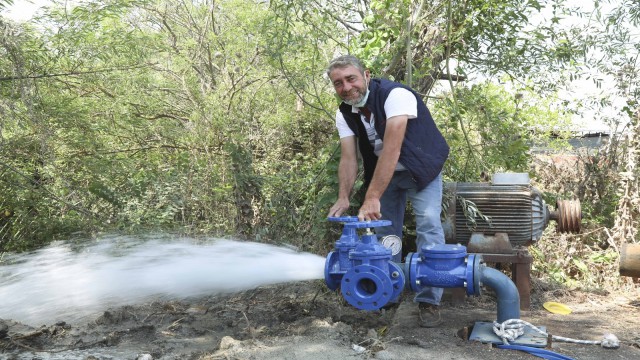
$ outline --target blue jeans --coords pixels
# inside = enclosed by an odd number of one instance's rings
[[[404,217],[407,199],[410,201],[416,217],[416,247],[418,252],[423,245],[441,244],[446,243],[440,217],[442,202],[442,174],[438,175],[426,188],[418,192],[416,184],[408,171],[397,171],[394,175],[380,200],[382,218],[391,221],[392,225],[375,229],[378,239],[388,235],[395,235],[402,239]],[[424,302],[439,305],[443,292],[443,288],[434,288],[428,287],[415,296],[414,302]],[[397,263],[401,262],[402,251],[391,259]]]

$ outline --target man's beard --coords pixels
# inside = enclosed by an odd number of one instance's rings
[[[356,90],[359,95],[357,98],[353,99],[342,99],[345,104],[353,106],[361,102],[366,94],[366,90],[365,92],[361,92],[360,90]]]

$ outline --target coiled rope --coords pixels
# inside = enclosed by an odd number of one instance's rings
[[[494,322],[493,325],[493,332],[502,339],[503,344],[508,345],[519,337],[524,334],[525,327],[527,326],[542,335],[548,337],[549,334],[528,322],[518,319],[509,319],[502,323]],[[613,349],[620,347],[618,338],[613,334],[607,333],[601,341],[595,341],[574,339],[560,336],[552,335],[552,339],[557,341],[581,344],[595,345],[599,345],[605,348]]]

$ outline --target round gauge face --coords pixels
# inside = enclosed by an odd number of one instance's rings
[[[392,255],[396,255],[399,254],[402,248],[402,242],[400,238],[398,236],[394,235],[388,235],[381,238],[381,244],[392,251]]]

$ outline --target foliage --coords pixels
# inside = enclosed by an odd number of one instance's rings
[[[549,205],[560,199],[576,199],[580,201],[582,212],[582,234],[554,234],[552,226],[546,231],[542,241],[531,248],[535,261],[533,276],[571,287],[617,289],[632,286],[633,282],[618,275],[619,247],[626,242],[634,242],[634,232],[637,227],[638,203],[632,192],[620,191],[628,189],[625,185],[628,178],[620,177],[618,172],[623,168],[626,151],[620,151],[627,147],[625,138],[612,137],[608,143],[595,152],[577,151],[538,156],[534,162],[537,185],[547,193],[545,200]]]
[[[542,1],[443,1],[427,2],[420,0],[391,1],[373,0],[363,20],[364,29],[350,49],[367,60],[376,74],[410,84],[421,93],[427,95],[439,79],[455,79],[473,74],[502,77],[507,76],[518,81],[529,79],[533,81],[527,84],[538,91],[555,89],[558,85],[558,69],[566,68],[570,71],[584,55],[584,35],[579,31],[560,24],[565,9],[563,1],[546,2]],[[553,8],[551,21],[534,24],[532,19],[541,18],[543,9],[549,5]]]
[[[554,142],[551,138],[554,129],[565,128],[568,120],[565,115],[551,109],[546,101],[529,92],[508,93],[505,89],[488,83],[484,83],[465,88],[459,88],[454,99],[446,98],[435,103],[433,107],[435,118],[440,120],[440,127],[453,150],[447,164],[446,173],[449,178],[458,181],[477,181],[496,172],[529,172],[531,149],[535,141]]]
[[[582,288],[586,290],[601,288],[618,288],[624,281],[617,276],[610,275],[617,272],[617,263],[619,255],[613,248],[607,249],[602,249],[585,244],[585,238],[578,235],[553,236],[549,233],[542,244],[531,248],[535,260],[532,271],[533,275],[537,278],[566,286],[570,288]],[[560,252],[564,256],[557,256]]]
[[[188,231],[202,231],[251,237],[260,236],[263,241],[276,241],[283,228],[294,234],[307,221],[315,223],[325,210],[310,214],[317,190],[304,193],[329,158],[307,155],[322,147],[333,133],[330,122],[304,120],[323,117],[317,108],[300,106],[299,98],[289,90],[290,80],[279,72],[281,62],[293,60],[298,51],[283,45],[278,56],[263,56],[274,49],[268,45],[277,39],[278,34],[266,31],[272,19],[267,7],[239,1],[200,4],[127,1],[87,2],[68,11],[52,7],[42,34],[14,47],[5,46],[14,59],[37,48],[42,58],[29,58],[30,64],[12,60],[1,65],[18,71],[14,81],[1,83],[5,108],[17,121],[3,121],[2,152],[18,152],[26,156],[10,164],[14,176],[28,180],[34,170],[47,179],[38,194],[29,186],[17,186],[4,176],[2,184],[16,194],[3,199],[2,206],[14,214],[10,226],[15,232],[3,231],[1,246],[5,249],[20,249],[38,245],[23,230],[35,224],[18,220],[18,210],[30,207],[16,200],[25,196],[47,209],[47,215],[37,219],[54,224],[54,219],[79,219],[66,224],[73,229],[92,230],[85,224],[112,224],[127,232],[142,227],[180,227]],[[296,224],[270,230],[270,225],[299,212]],[[290,187],[293,173],[300,186]],[[50,239],[55,233],[40,227]],[[286,202],[287,196],[295,196],[299,200]],[[274,202],[288,205],[272,208]]]
[[[13,0],[1,0],[0,3],[0,10],[2,10],[12,5],[13,5]]]

